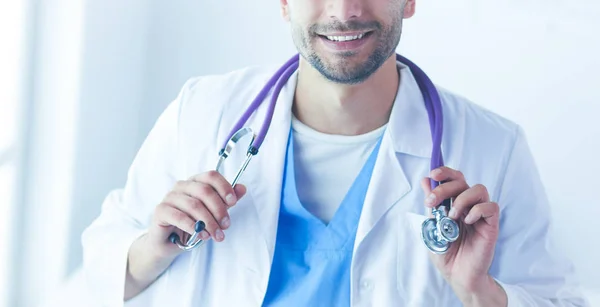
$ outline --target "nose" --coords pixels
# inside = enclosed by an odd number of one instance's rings
[[[327,14],[330,18],[337,19],[342,22],[344,22],[361,16],[363,11],[363,2],[368,0],[330,0],[327,4]]]

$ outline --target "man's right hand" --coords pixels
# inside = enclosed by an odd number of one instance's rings
[[[186,242],[185,238],[192,235],[197,221],[205,222],[205,228],[200,234],[201,240],[207,240],[211,238],[218,242],[224,241],[225,236],[223,231],[230,226],[230,219],[227,210],[246,194],[246,187],[238,183],[233,189],[230,183],[217,171],[210,171],[195,176],[185,181],[179,181],[155,209],[152,222],[147,233],[134,242],[129,250],[126,282],[125,289],[125,300],[138,294],[155,280],[171,263],[183,251],[169,240],[169,236],[174,232],[178,234],[184,244]]]

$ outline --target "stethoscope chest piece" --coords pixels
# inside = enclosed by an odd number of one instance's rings
[[[441,206],[432,210],[433,217],[425,220],[422,225],[421,237],[427,248],[432,252],[436,254],[443,254],[447,252],[450,246],[450,244],[458,239],[460,232],[458,223],[446,216],[445,207],[447,206],[451,206],[451,200],[444,201],[446,206]]]
[[[457,240],[459,236],[459,227],[457,223],[453,220],[448,217],[443,217],[437,224],[437,230],[438,232],[446,241],[453,242]]]
[[[432,252],[438,254],[442,254],[446,252],[449,248],[449,241],[444,240],[440,238],[438,229],[436,221],[434,218],[429,218],[423,222],[421,235],[423,241],[428,249]]]

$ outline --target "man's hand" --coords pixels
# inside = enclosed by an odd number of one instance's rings
[[[246,193],[246,187],[238,183],[234,189],[222,175],[215,171],[209,171],[192,177],[187,180],[177,182],[173,188],[155,208],[152,222],[147,233],[136,240],[129,249],[124,299],[129,299],[137,295],[154,281],[172,262],[183,251],[168,240],[171,233],[177,233],[184,243],[188,240],[185,238],[194,234],[196,221],[201,221],[205,222],[205,228],[199,235],[202,240],[213,239],[217,242],[221,242],[225,239],[224,230],[230,227],[230,218],[227,210],[238,202]]]
[[[507,300],[506,293],[488,273],[494,255],[495,247],[499,232],[499,205],[490,201],[486,186],[480,185],[469,187],[462,173],[447,167],[441,167],[431,172],[431,179],[440,182],[445,182],[432,191],[430,187],[430,178],[423,178],[421,185],[426,195],[425,204],[427,208],[437,207],[444,199],[453,198],[453,206],[448,216],[459,223],[460,229],[460,235],[457,241],[452,243],[447,253],[440,255],[431,253],[431,259],[462,302],[466,306],[507,306]]]

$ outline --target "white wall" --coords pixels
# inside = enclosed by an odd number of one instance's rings
[[[81,232],[99,212],[101,202],[107,191],[124,184],[127,169],[141,141],[138,137],[138,117],[143,99],[146,59],[147,4],[143,1],[113,1],[32,1],[32,12],[32,56],[28,63],[32,67],[31,78],[22,86],[29,90],[25,103],[31,106],[25,121],[27,160],[22,170],[25,186],[15,205],[19,212],[13,233],[15,238],[14,261],[11,266],[9,306],[29,307],[45,301],[46,297],[56,294],[61,282],[81,264]]]
[[[251,1],[235,0],[214,2],[198,1],[180,1],[174,2],[154,0],[152,6],[152,13],[150,27],[150,35],[147,49],[148,53],[148,77],[146,85],[145,101],[147,105],[146,113],[141,116],[143,132],[148,130],[152,124],[157,113],[172,99],[187,78],[200,74],[222,73],[245,66],[269,63],[281,64],[296,52],[289,36],[289,32],[279,15],[279,7],[271,0],[255,0]],[[265,17],[257,18],[249,13],[251,9],[260,11]],[[241,48],[247,49],[244,53],[240,53]]]
[[[565,1],[496,1],[457,0],[449,2],[417,1],[417,16],[405,23],[404,36],[398,51],[415,61],[438,83],[521,124],[525,129],[544,178],[553,207],[557,240],[574,260],[584,286],[600,293],[599,269],[594,261],[600,250],[589,238],[598,236],[593,217],[600,214],[600,206],[594,196],[595,175],[600,170],[591,159],[600,152],[600,129],[592,115],[600,113],[600,92],[593,86],[598,84],[600,44],[593,30],[600,28],[600,5],[592,0]],[[160,112],[177,93],[184,81],[191,76],[225,72],[248,65],[281,63],[295,52],[287,26],[279,15],[278,2],[269,0],[189,1],[109,1],[84,1],[80,32],[43,32],[51,36],[66,33],[78,42],[69,50],[81,50],[74,58],[81,64],[71,75],[79,75],[79,80],[70,82],[78,98],[76,105],[67,105],[77,116],[75,136],[65,132],[59,134],[76,140],[72,158],[70,176],[59,191],[72,191],[67,195],[52,193],[51,186],[46,187],[48,195],[55,195],[54,201],[68,198],[71,211],[44,223],[68,221],[68,226],[51,236],[64,236],[63,249],[60,271],[37,267],[22,278],[22,295],[49,285],[36,283],[31,289],[26,286],[35,273],[49,276],[46,281],[52,281],[75,269],[81,261],[79,234],[96,215],[103,197],[109,190],[122,184],[133,155]],[[43,139],[55,136],[40,128],[34,136],[39,161],[32,166],[33,174],[51,174],[52,169],[44,164],[56,161],[41,154],[48,146]],[[60,84],[60,70],[40,60],[48,69],[37,88],[51,92],[49,85]],[[61,102],[56,95],[46,98],[41,94],[37,98],[60,110]],[[29,206],[43,204],[43,197],[29,199]],[[259,10],[268,17],[257,19],[250,9]],[[50,19],[55,21],[61,16],[56,9]],[[42,177],[43,183],[52,184],[51,177]],[[43,44],[49,50],[60,44]],[[62,59],[61,53],[54,53],[55,58]],[[242,55],[241,48],[249,48]]]
[[[149,33],[149,9],[143,0],[133,1],[113,1],[87,1],[84,9],[85,21],[85,36],[81,70],[81,89],[77,144],[73,187],[73,210],[71,221],[68,269],[72,270],[79,266],[82,255],[80,243],[82,231],[99,212],[99,204],[106,195],[106,191],[124,184],[127,170],[141,142],[139,130],[140,111],[146,107],[144,97],[148,89],[146,83],[148,76],[147,42]]]
[[[14,274],[10,282],[11,296],[9,306],[30,306],[38,295],[43,297],[52,293],[52,287],[60,282],[66,266],[69,224],[70,210],[72,203],[72,177],[76,146],[75,137],[77,132],[76,119],[79,106],[80,78],[79,69],[82,51],[81,36],[81,28],[83,17],[80,13],[82,8],[77,2],[70,5],[51,4],[47,2],[41,2],[32,9],[32,15],[37,18],[32,27],[36,38],[32,46],[30,66],[32,80],[27,81],[25,86],[28,90],[24,104],[30,105],[24,125],[28,129],[23,135],[29,138],[24,141],[25,156],[24,167],[22,171],[24,188],[19,191],[24,193],[18,197],[15,208],[16,214],[12,233],[14,237],[14,262],[11,266]]]
[[[16,211],[11,204],[16,203],[16,195],[18,176],[18,165],[21,161],[19,154],[21,149],[18,143],[22,111],[20,102],[23,94],[19,86],[25,77],[21,66],[25,61],[26,57],[25,53],[27,42],[26,36],[27,28],[26,19],[28,15],[28,6],[21,2],[12,2],[1,7],[0,12],[0,42],[2,46],[0,50],[0,192],[0,246],[4,247],[0,249],[0,306],[8,302],[8,297],[12,289],[11,284],[8,277],[12,269],[11,262],[13,251],[5,246],[10,246],[14,244],[14,236],[9,235],[15,224],[14,217]]]

